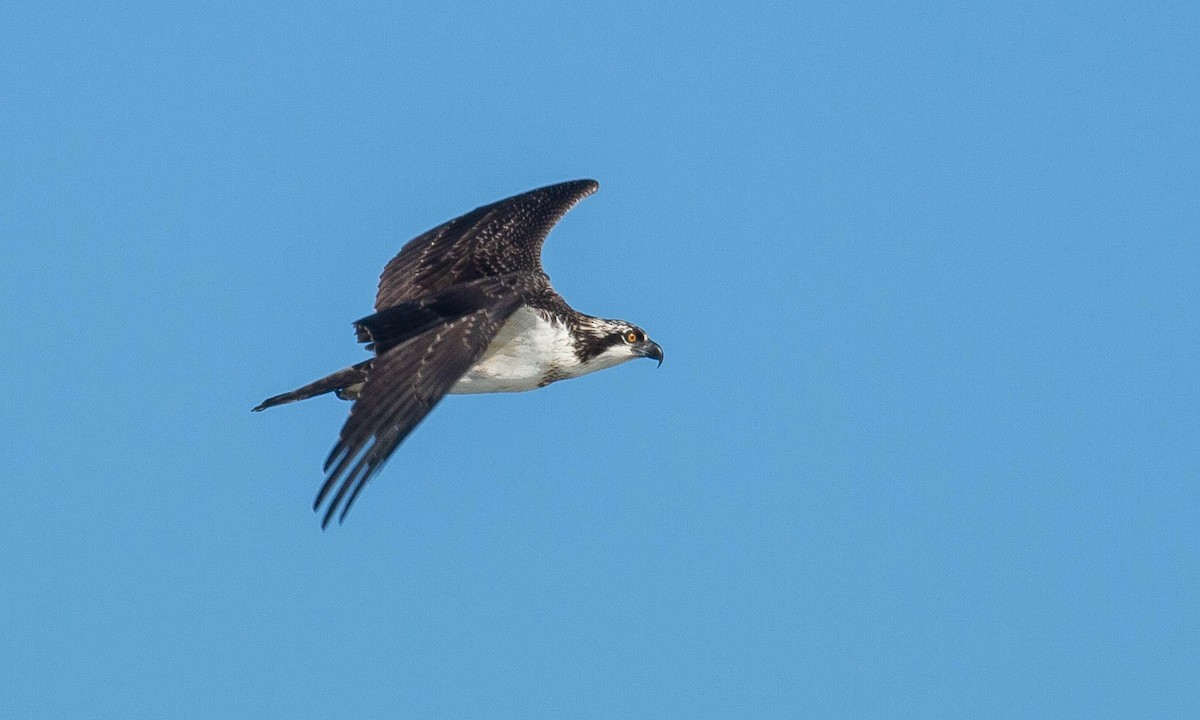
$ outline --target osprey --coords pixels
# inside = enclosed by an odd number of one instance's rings
[[[255,411],[331,392],[354,403],[324,467],[326,478],[313,503],[314,512],[328,500],[322,523],[324,529],[337,512],[340,524],[363,488],[407,436],[447,393],[523,392],[647,356],[662,363],[663,351],[641,328],[627,322],[584,315],[571,308],[553,288],[540,262],[541,248],[550,230],[573,205],[599,188],[594,180],[577,180],[544,187],[486,205],[432,229],[408,242],[383,269],[374,305],[376,312],[353,323],[358,338],[374,356],[298,389],[264,400]]]

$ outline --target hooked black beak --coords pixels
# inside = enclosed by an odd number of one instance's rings
[[[663,350],[655,341],[646,340],[640,349],[640,354],[645,357],[657,360],[660,367],[663,360]]]

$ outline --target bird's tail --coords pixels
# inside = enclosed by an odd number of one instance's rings
[[[336,392],[339,398],[350,400],[356,399],[362,384],[366,380],[371,360],[345,368],[314,382],[292,391],[268,398],[251,410],[255,412],[268,408],[309,398],[330,392]]]

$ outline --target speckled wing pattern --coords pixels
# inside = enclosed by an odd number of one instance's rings
[[[339,522],[343,519],[366,483],[383,465],[402,441],[445,395],[452,385],[470,368],[520,301],[512,294],[500,305],[475,311],[426,334],[412,338],[378,357],[324,466],[327,477],[314,502],[314,511],[330,499],[321,524],[324,528],[340,510]]]
[[[409,434],[481,356],[507,318],[529,297],[549,292],[548,281],[541,269],[541,246],[552,227],[576,203],[599,188],[594,180],[578,180],[537,189],[479,208],[414,238],[387,264],[381,277],[375,305],[378,312],[355,323],[360,341],[371,343],[376,356],[370,363],[364,383],[324,467],[327,477],[314,502],[314,511],[327,501],[322,528],[337,514],[340,523],[365,485]]]
[[[568,210],[600,187],[596,181],[587,179],[566,182],[537,189],[481,207],[430,230],[412,240],[386,266],[381,276],[375,306],[379,310],[472,280],[516,272],[542,273],[541,248],[548,233]]]

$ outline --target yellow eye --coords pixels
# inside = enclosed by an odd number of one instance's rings
[[[638,333],[635,331],[628,331],[625,336],[625,340],[629,343],[633,343],[638,341]]]

